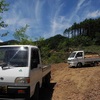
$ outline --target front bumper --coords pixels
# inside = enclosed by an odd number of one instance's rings
[[[28,86],[13,86],[7,85],[9,86],[4,85],[2,86],[0,86],[0,98],[30,98],[30,87]]]
[[[75,66],[73,67],[77,66],[77,63],[73,62],[68,62],[69,67],[72,67]]]

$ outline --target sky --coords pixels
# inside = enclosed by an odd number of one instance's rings
[[[7,31],[10,33],[8,35],[4,37],[0,37],[1,42],[2,41],[6,41],[14,39],[13,35],[16,29],[20,29],[20,28],[25,26],[26,24],[30,26],[28,28],[26,32],[26,33],[33,41],[40,38],[41,37],[45,38],[45,39],[56,35],[59,34],[63,35],[63,33],[65,29],[70,27],[74,22],[78,23],[86,19],[91,18],[96,18],[100,17],[100,0],[4,0],[10,5],[8,6],[9,10],[5,12],[1,15],[6,24],[8,24],[8,27],[0,29],[0,33],[3,33]]]

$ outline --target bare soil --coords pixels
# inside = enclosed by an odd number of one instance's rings
[[[69,68],[67,64],[68,63],[61,63],[59,64],[53,64],[51,68],[51,80],[50,87],[46,88],[42,88],[41,91],[40,100],[100,100],[100,66],[90,67],[88,66],[80,68]]]

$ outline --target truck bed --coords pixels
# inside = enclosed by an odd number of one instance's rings
[[[100,63],[100,58],[99,57],[97,58],[85,58],[84,61],[87,62],[94,62],[99,61]]]
[[[96,54],[85,54],[85,56],[83,57],[88,58],[100,58],[100,55]]]
[[[43,73],[43,75],[42,73],[43,77],[48,74],[51,70],[51,65],[44,65],[42,69]]]

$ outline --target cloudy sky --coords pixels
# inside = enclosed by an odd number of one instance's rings
[[[37,38],[41,37],[48,38],[55,35],[59,34],[63,34],[63,32],[66,28],[70,27],[74,22],[80,23],[78,22],[82,21],[87,18],[96,18],[100,17],[100,0],[5,0],[8,4],[9,2],[9,10],[2,15],[3,18],[6,24],[7,23],[9,26],[6,28],[4,28],[0,29],[1,32],[0,33],[3,32],[7,31],[9,32],[8,36],[4,37],[0,37],[0,40],[6,41],[9,40],[14,39],[13,36],[13,32],[14,34],[15,30],[20,28],[21,27],[25,26],[27,23],[29,26],[29,27],[26,32],[27,35],[31,37],[30,38],[34,40]]]

